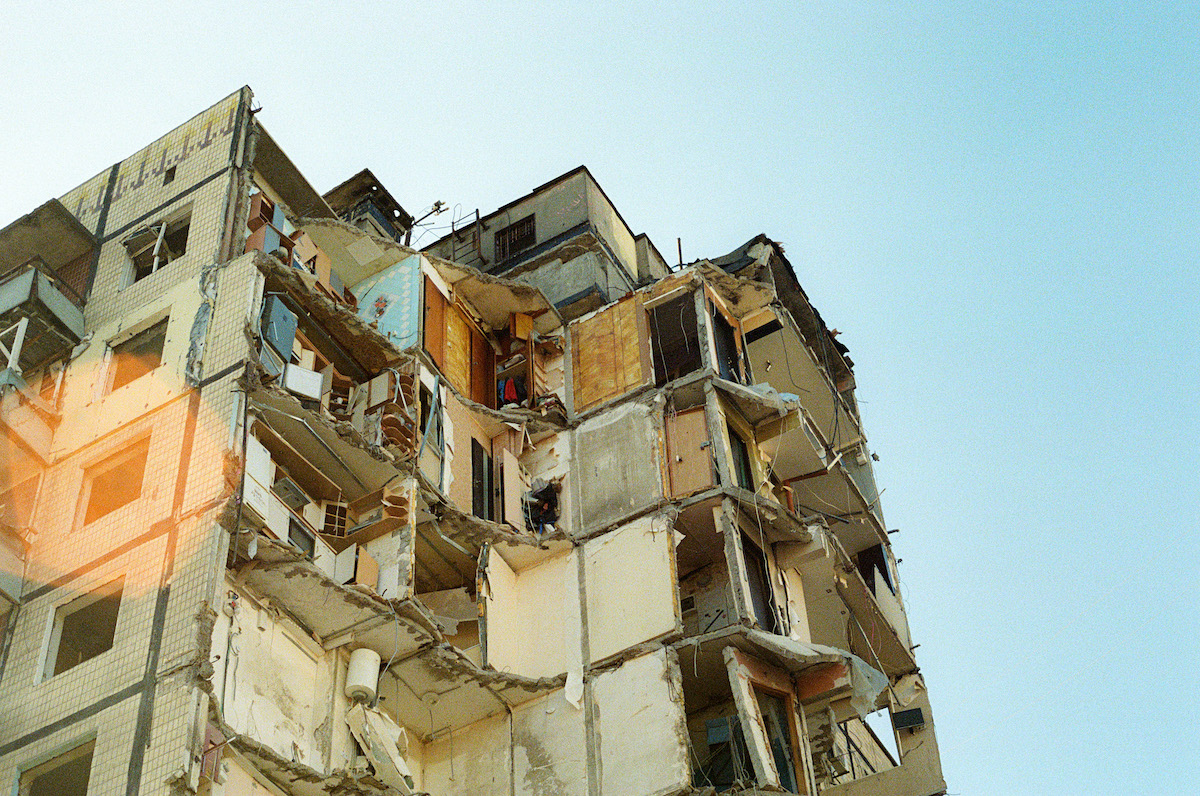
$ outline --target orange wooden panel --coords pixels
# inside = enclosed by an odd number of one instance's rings
[[[445,354],[445,326],[446,304],[445,299],[427,276],[424,281],[425,310],[424,327],[424,339],[425,349],[439,369],[444,368]]]
[[[471,342],[471,327],[458,310],[451,305],[447,309],[446,317],[445,364],[443,368],[444,375],[461,394],[469,395],[471,383],[470,374]]]
[[[709,441],[708,425],[704,407],[697,407],[683,412],[667,415],[665,424],[668,465],[669,485],[672,499],[678,499],[713,486],[711,447],[705,444]]]
[[[472,328],[470,332],[472,353],[471,358],[471,400],[494,409],[496,400],[496,386],[494,352],[486,338],[476,329]]]

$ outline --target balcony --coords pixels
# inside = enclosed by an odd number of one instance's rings
[[[78,343],[84,332],[82,294],[95,245],[94,237],[57,201],[52,200],[0,231],[0,366],[17,374],[35,369],[66,355]]]
[[[814,641],[848,649],[892,678],[916,672],[918,668],[910,648],[907,623],[902,608],[883,576],[876,571],[870,585],[834,534],[826,530],[815,535],[813,541],[802,545],[790,545],[778,552],[780,566],[798,569],[801,574],[811,634]]]

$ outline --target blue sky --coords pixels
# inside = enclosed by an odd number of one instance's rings
[[[1200,6],[1151,3],[794,3],[773,12],[754,5],[421,3],[388,5],[208,3],[201,22],[159,4],[83,3],[83,10],[11,0],[0,11],[6,42],[0,53],[0,225],[75,186],[244,84],[254,87],[266,127],[322,191],[367,165],[414,214],[440,198],[459,211],[488,210],[581,163],[589,166],[635,231],[645,231],[669,259],[680,237],[685,259],[724,254],[760,231],[783,243],[804,287],[856,360],[860,398],[884,496],[920,661],[929,683],[950,794],[1194,793],[1200,770],[1191,697],[1200,682],[1197,415],[1200,210]]]

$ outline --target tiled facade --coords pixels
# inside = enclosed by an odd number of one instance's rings
[[[35,505],[4,537],[22,556],[16,593],[3,595],[7,627],[0,643],[0,788],[23,793],[22,773],[95,739],[88,781],[62,781],[61,793],[136,794],[675,794],[772,789],[851,796],[944,793],[928,698],[911,649],[892,556],[853,399],[853,368],[809,303],[779,245],[760,237],[728,256],[671,269],[644,235],[634,235],[587,169],[576,169],[419,252],[379,232],[412,221],[367,171],[320,198],[258,123],[244,88],[38,212],[92,236],[82,334],[28,373],[3,360],[6,450],[14,463],[0,490],[16,495],[17,460],[41,463]],[[44,676],[60,607],[120,577],[124,584],[111,647],[53,677]],[[148,439],[148,455],[136,495],[89,523],[86,505],[101,462]],[[136,281],[127,240],[187,215],[186,252]],[[165,318],[167,333],[146,374],[112,390],[113,345]],[[0,256],[28,257],[24,218],[0,232]],[[877,709],[896,722],[891,752],[863,720]],[[39,266],[53,273],[54,231],[42,231]],[[493,239],[515,220],[524,225],[519,242]]]

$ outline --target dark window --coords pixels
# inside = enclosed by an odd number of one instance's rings
[[[85,473],[86,508],[84,514],[83,524],[88,524],[130,503],[141,495],[143,480],[150,442],[147,438],[87,469]]]
[[[125,239],[125,245],[129,256],[133,264],[133,281],[137,281],[149,276],[172,261],[185,255],[190,225],[190,211],[188,213],[172,221],[160,221],[139,230]]]
[[[714,308],[710,314],[714,324],[713,327],[717,370],[722,378],[737,382],[741,381],[740,370],[738,366],[738,351],[736,341],[736,330],[727,322],[722,314]]]
[[[745,783],[754,780],[754,769],[745,742],[739,718],[735,715],[706,720],[706,731],[708,751],[707,759],[695,770],[694,779],[697,783],[712,786],[719,792],[728,790],[738,783]]]
[[[702,366],[694,293],[688,294],[653,308],[649,315],[653,363],[655,374],[656,386],[661,386],[667,382],[698,370]]]
[[[19,789],[19,796],[86,796],[88,787],[95,742],[90,741],[74,749],[26,771],[20,776]]]
[[[755,689],[771,752],[779,775],[781,787],[794,794],[798,792],[794,762],[794,754],[791,738],[791,724],[788,714],[788,705],[784,698]]]
[[[490,521],[493,517],[493,490],[492,461],[490,456],[479,441],[473,438],[471,447],[472,453],[472,513],[476,516]]]
[[[48,659],[53,659],[53,667],[48,675],[57,675],[68,670],[109,650],[113,644],[123,587],[123,578],[92,593],[79,598],[61,607],[56,618]]]
[[[173,181],[176,175],[176,166],[173,166],[169,168],[164,172],[163,186]]]
[[[165,343],[168,319],[163,319],[147,329],[112,347],[112,378],[110,390],[115,390],[155,369],[161,364]]]
[[[752,468],[747,444],[741,437],[730,429],[728,436],[729,437],[733,461],[735,482],[742,488],[753,491],[755,488]]]
[[[768,632],[774,633],[778,632],[773,596],[764,551],[746,535],[742,534],[743,557],[746,563],[750,594],[751,607],[760,626]]]
[[[876,590],[875,573],[877,570],[890,591],[895,592],[887,559],[887,555],[882,544],[877,544],[863,550],[855,556],[857,568],[871,590]]]
[[[502,262],[519,252],[534,245],[536,241],[535,216],[531,214],[500,230],[495,233],[495,257],[497,262]]]

